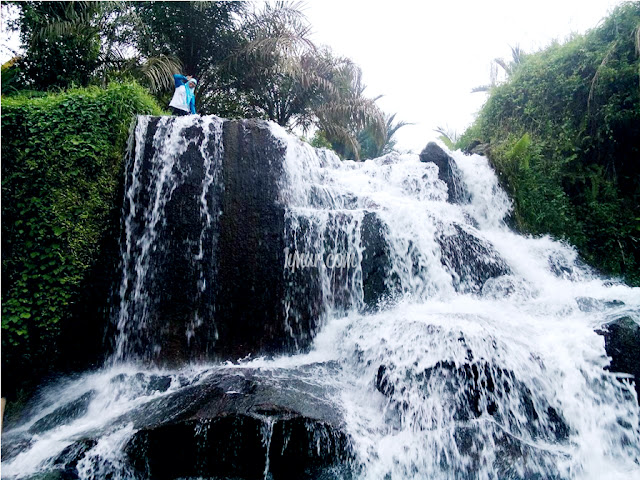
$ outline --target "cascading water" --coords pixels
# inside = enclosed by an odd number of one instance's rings
[[[115,343],[114,361],[156,358],[162,354],[162,341],[149,342],[151,331],[164,321],[157,318],[177,314],[190,316],[184,348],[188,348],[202,324],[202,317],[211,318],[211,297],[216,273],[213,260],[216,248],[220,170],[223,152],[222,139],[222,120],[215,117],[201,117],[195,123],[189,118],[172,119],[168,117],[157,120],[155,134],[148,135],[150,118],[141,116],[134,132],[135,143],[130,148],[125,185],[125,202],[123,215],[122,276],[120,287],[120,301],[116,320],[118,333]],[[188,273],[178,278],[190,280],[173,290],[167,284],[176,269],[189,268]],[[176,222],[175,217],[181,217],[179,221],[195,225],[184,235],[177,236],[174,226]],[[188,198],[184,190],[195,190],[194,201],[181,206],[173,197]],[[176,305],[194,310],[187,312],[177,311]],[[187,136],[187,130],[196,130],[199,134]],[[168,209],[171,200],[179,206]],[[215,332],[215,321],[211,321],[210,328]]]
[[[145,134],[152,119],[140,118],[127,177],[123,233],[123,265],[115,359],[107,368],[45,388],[26,417],[3,435],[3,473],[6,478],[29,478],[39,472],[61,472],[69,478],[140,478],[154,471],[154,478],[202,477],[217,468],[210,478],[513,479],[587,479],[640,477],[639,407],[632,382],[605,369],[609,363],[603,338],[594,331],[612,319],[624,317],[640,322],[640,291],[601,277],[579,262],[574,248],[546,237],[532,238],[516,234],[503,223],[511,205],[484,157],[450,154],[468,201],[453,204],[434,164],[421,162],[418,156],[393,154],[361,163],[340,160],[329,151],[313,149],[272,124],[268,129],[285,152],[276,201],[283,206],[283,265],[282,331],[300,353],[230,362],[192,364],[176,370],[145,368],[129,362],[163,357],[163,342],[146,340],[168,311],[158,278],[164,278],[174,232],[170,209],[182,186],[191,182],[194,200],[188,207],[199,221],[180,242],[194,282],[182,287],[192,300],[184,315],[183,348],[192,348],[203,330],[217,331],[213,284],[221,281],[213,258],[225,254],[217,233],[224,219],[223,182],[223,121],[214,117],[162,119],[152,138]],[[156,439],[166,424],[167,439],[189,433],[188,448],[165,451]],[[257,468],[228,464],[227,443],[240,451],[260,452],[243,461]],[[302,466],[280,460],[295,449],[298,457],[316,459]],[[203,411],[224,403],[224,416],[202,419]],[[214,406],[197,403],[216,388],[221,400]],[[334,458],[332,469],[315,470],[318,458]],[[188,148],[197,153],[187,165],[177,160]],[[174,463],[191,463],[181,470],[157,456],[173,456]],[[199,180],[187,181],[191,169],[205,169]],[[206,348],[214,349],[217,335],[204,335]],[[205,133],[188,141],[183,137],[190,128]],[[239,432],[252,432],[253,448]],[[253,395],[265,399],[244,407]],[[151,463],[169,467],[152,470]]]

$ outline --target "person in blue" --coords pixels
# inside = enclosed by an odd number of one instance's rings
[[[181,115],[196,114],[195,103],[195,89],[197,84],[197,80],[190,76],[186,76],[179,74],[174,74],[175,90],[173,97],[169,104],[171,110],[173,115]]]

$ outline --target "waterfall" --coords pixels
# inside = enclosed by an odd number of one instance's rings
[[[116,316],[118,335],[116,339],[113,361],[154,358],[162,354],[162,336],[151,334],[161,321],[156,317],[168,315],[189,315],[184,335],[187,341],[181,348],[189,348],[192,340],[203,323],[203,317],[209,317],[211,329],[215,338],[215,322],[211,317],[211,287],[215,281],[214,261],[217,238],[218,200],[219,178],[223,151],[222,140],[222,121],[215,117],[201,117],[194,126],[192,119],[167,117],[154,120],[141,115],[134,131],[135,140],[127,157],[121,262],[120,300]],[[179,288],[171,288],[170,279],[180,280]],[[175,271],[181,268],[188,270],[182,275],[175,275]],[[175,304],[191,311],[179,312]],[[150,120],[154,125],[154,132],[150,135]]]
[[[560,479],[632,478],[640,475],[640,410],[632,377],[608,369],[610,361],[600,329],[617,318],[640,324],[640,290],[600,275],[581,262],[574,247],[548,237],[519,235],[506,224],[512,206],[485,157],[446,152],[456,183],[454,193],[443,180],[441,168],[417,155],[392,153],[366,162],[342,161],[329,150],[317,150],[273,124],[194,116],[175,118],[139,117],[128,156],[123,217],[120,298],[113,313],[117,331],[112,359],[103,369],[60,381],[44,388],[20,421],[3,434],[2,470],[6,478],[30,478],[39,472],[62,472],[70,478],[157,478]]]

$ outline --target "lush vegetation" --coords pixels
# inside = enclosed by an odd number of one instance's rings
[[[458,147],[467,148],[478,142],[490,143],[490,158],[515,202],[514,220],[522,230],[535,234],[548,233],[574,244],[588,262],[607,273],[621,276],[635,286],[640,283],[640,3],[635,2],[621,5],[596,28],[563,44],[557,43],[535,54],[525,55],[519,51],[507,68],[509,77],[505,83],[490,88],[490,96],[475,122],[458,142]]]
[[[122,162],[131,121],[135,114],[161,114],[155,101],[143,88],[134,83],[111,84],[106,90],[96,87],[72,89],[63,93],[14,95],[2,99],[2,319],[3,391],[9,392],[29,377],[35,379],[57,365],[61,330],[72,320],[75,304],[87,284],[87,276],[100,257],[101,246],[120,196],[118,191],[122,175]],[[97,322],[96,318],[81,318],[79,339]],[[69,355],[80,354],[83,344],[72,345]]]

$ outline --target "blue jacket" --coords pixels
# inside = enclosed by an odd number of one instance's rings
[[[178,74],[174,74],[175,89],[185,86],[184,87],[186,91],[186,95],[187,103],[189,107],[192,114],[196,114],[195,103],[195,97],[191,90],[188,86],[188,80],[185,75]]]

